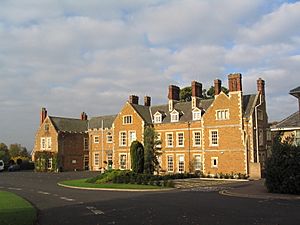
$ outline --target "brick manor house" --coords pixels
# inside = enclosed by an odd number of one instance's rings
[[[221,91],[221,79],[214,80],[214,88],[215,94],[213,99],[203,99],[202,94],[202,84],[192,80],[192,99],[189,103],[179,101],[180,88],[174,85],[169,85],[168,101],[165,105],[151,105],[151,99],[148,95],[144,97],[144,104],[139,104],[139,96],[131,95],[118,114],[88,118],[86,114],[82,113],[79,119],[49,116],[46,109],[42,108],[40,120],[40,126],[36,134],[34,147],[32,155],[33,160],[38,160],[35,156],[37,152],[46,151],[56,153],[59,159],[59,167],[65,171],[70,170],[91,170],[95,171],[110,167],[117,169],[130,169],[130,146],[132,141],[137,140],[143,143],[143,133],[146,126],[153,126],[161,142],[161,154],[159,160],[162,173],[173,173],[192,172],[199,170],[206,174],[229,173],[236,173],[246,174],[252,177],[260,177],[267,155],[267,133],[268,119],[266,111],[265,90],[265,82],[260,77],[257,81],[257,93],[244,95],[242,91],[242,75],[237,73],[228,75],[228,95]],[[52,169],[52,159],[48,158],[48,168]]]

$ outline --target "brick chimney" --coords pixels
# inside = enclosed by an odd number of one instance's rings
[[[170,100],[174,100],[179,101],[179,97],[180,89],[178,86],[173,85],[169,85],[169,89],[168,98]]]
[[[82,112],[81,115],[81,120],[85,120],[84,121],[88,119],[88,117],[86,113],[84,112]]]
[[[265,94],[265,81],[263,79],[259,78],[257,81],[257,90],[260,94],[264,96]]]
[[[238,91],[242,91],[242,75],[240,73],[237,73],[233,74],[229,74],[228,77],[228,81],[229,91],[231,92]]]
[[[169,85],[169,91],[168,95],[169,103],[169,111],[173,111],[174,107],[174,103],[177,101],[179,101],[179,97],[180,89],[178,86],[173,85]]]
[[[44,108],[41,108],[40,117],[40,125],[43,123],[47,116],[47,112],[46,108],[42,107]]]
[[[222,84],[221,80],[217,79],[215,79],[214,82],[214,94],[215,96],[219,95],[219,94],[221,91],[221,82]]]
[[[151,105],[151,97],[147,96],[145,96],[144,99],[144,106],[146,106],[150,107]]]
[[[196,81],[192,81],[191,85],[192,91],[192,108],[193,108],[197,107],[199,99],[202,97],[202,84]]]
[[[129,102],[130,104],[134,104],[138,105],[139,103],[139,97],[135,95],[130,95],[129,98]]]

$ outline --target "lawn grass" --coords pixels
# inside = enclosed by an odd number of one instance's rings
[[[90,183],[84,182],[88,179],[80,179],[78,180],[70,180],[59,182],[61,184],[76,187],[93,188],[97,188],[101,189],[101,188],[120,189],[164,189],[164,187],[151,185],[144,185],[134,184],[130,184],[120,183],[122,184],[116,183],[104,183],[100,184],[94,183]]]
[[[36,220],[37,216],[35,208],[28,202],[22,198],[12,193],[3,191],[0,191],[0,224],[3,225],[33,225]]]

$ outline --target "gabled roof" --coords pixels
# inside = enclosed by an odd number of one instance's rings
[[[252,94],[248,95],[243,95],[243,109],[242,107],[243,111],[244,117],[250,117],[253,111],[256,104],[256,99],[257,95],[255,94]]]
[[[105,115],[107,116],[102,116],[92,117],[89,121],[89,129],[98,129],[102,128],[102,120],[103,122],[103,128],[111,128],[114,121],[117,115]]]
[[[168,104],[162,105],[152,106],[151,105],[150,110],[153,116],[157,111],[158,111],[164,114],[163,118],[162,119],[162,123],[169,123],[171,122],[171,118],[170,113],[171,113],[175,110],[178,112],[180,112],[180,115],[179,122],[187,122],[192,120],[192,106],[191,102],[176,102],[174,105],[174,110],[171,112],[169,112],[169,108]],[[199,108],[203,108],[201,109],[207,110],[214,100],[215,99],[202,99],[197,106]]]
[[[294,113],[281,121],[272,127],[270,128],[276,129],[291,128],[300,127],[300,115],[299,111],[298,111]]]
[[[294,89],[290,90],[289,94],[290,94],[298,98],[300,97],[300,86]]]
[[[152,118],[150,112],[150,107],[148,106],[134,104],[130,104],[135,110],[142,118],[147,124],[151,124],[152,122]]]
[[[77,119],[73,118],[69,118],[59,117],[49,116],[49,118],[57,131],[68,132],[83,132],[87,131],[88,123],[88,121],[86,120]]]

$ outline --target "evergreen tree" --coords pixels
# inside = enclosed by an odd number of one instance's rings
[[[160,155],[156,146],[161,142],[157,140],[157,135],[153,127],[148,126],[148,127],[145,128],[144,133],[144,146],[145,156],[144,169],[144,173],[149,174],[153,174],[155,170],[158,171],[159,167],[158,156]]]
[[[144,148],[142,144],[138,141],[133,141],[130,147],[130,148],[131,163],[132,171],[136,173],[143,173],[144,169]]]

